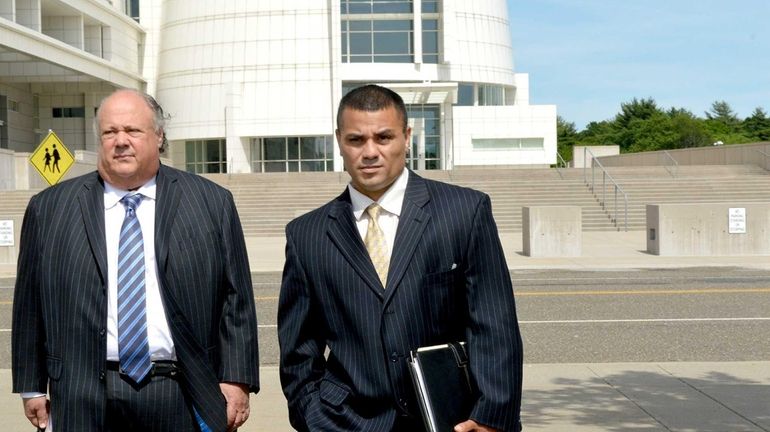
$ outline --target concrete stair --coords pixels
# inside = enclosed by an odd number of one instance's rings
[[[521,207],[564,205],[582,207],[583,231],[605,231],[618,229],[586,185],[585,179],[591,180],[591,171],[580,169],[514,169],[474,168],[448,171],[422,171],[421,176],[480,190],[490,195],[495,218],[501,232],[521,232]],[[767,172],[756,166],[733,165],[729,166],[680,166],[673,177],[664,167],[612,167],[607,170],[628,195],[628,230],[645,230],[645,204],[696,202],[747,202],[770,201],[770,177]],[[339,195],[349,180],[347,173],[319,173],[213,174],[205,176],[233,192],[246,236],[282,236],[285,226],[290,220],[319,206]],[[37,191],[11,191],[0,193],[0,217],[22,215],[30,197]],[[596,194],[601,197],[602,174],[595,170]],[[613,211],[613,188],[607,187],[608,211]],[[623,229],[623,205],[621,200],[619,221]]]

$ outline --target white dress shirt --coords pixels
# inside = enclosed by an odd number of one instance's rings
[[[401,212],[409,174],[408,168],[404,168],[403,172],[377,202],[382,208],[378,218],[378,223],[383,232],[388,248],[388,257],[391,257],[399,220]],[[362,239],[365,239],[368,228],[369,214],[364,210],[375,201],[355,189],[352,184],[348,185],[352,205],[353,213],[356,221],[356,225]]]
[[[144,246],[145,262],[147,325],[150,352],[152,360],[176,360],[176,355],[159,289],[158,274],[154,246],[156,187],[155,177],[133,193],[142,193],[143,198],[136,210],[142,232]],[[105,182],[104,202],[105,227],[108,267],[107,351],[106,361],[119,361],[118,337],[117,288],[117,269],[120,232],[125,215],[125,206],[119,202],[129,191],[118,189]],[[30,392],[22,392],[21,398],[43,397],[46,393]]]
[[[147,329],[151,360],[177,360],[160,292],[154,244],[156,191],[155,177],[137,190],[129,193],[138,193],[144,196],[136,210],[142,232],[145,258],[146,305]],[[120,232],[125,215],[125,206],[119,201],[130,192],[121,190],[105,182],[104,202],[108,273],[107,350],[107,361],[119,361],[118,338],[117,286],[118,256]]]

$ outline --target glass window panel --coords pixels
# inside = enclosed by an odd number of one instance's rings
[[[195,162],[195,143],[192,141],[186,141],[185,144],[185,160],[187,164],[189,164],[193,162]]]
[[[440,137],[425,137],[425,158],[438,158],[440,153]]]
[[[285,138],[264,138],[264,150],[265,160],[286,160]]]
[[[462,106],[473,106],[473,85],[469,84],[460,83],[458,86],[458,96],[457,105]]]
[[[425,163],[425,168],[431,170],[436,170],[440,168],[439,164],[440,160],[426,160]]]
[[[286,172],[286,163],[284,162],[265,162],[264,165],[264,172]]]
[[[205,146],[205,161],[208,162],[216,161],[220,161],[220,140],[207,140]]]
[[[543,148],[543,139],[541,138],[523,138],[525,139],[521,139],[521,148],[532,149],[539,149]]]
[[[422,21],[422,24],[423,30],[438,30],[438,20],[432,19],[426,19]]]
[[[439,61],[438,55],[424,54],[423,57],[423,63],[430,64],[437,64]]]
[[[438,11],[438,2],[434,1],[427,0],[423,0],[422,3],[422,12],[425,13],[437,13]]]
[[[344,32],[341,37],[341,50],[343,54],[344,59],[344,55],[348,53],[348,45],[347,47],[348,35]]]
[[[371,63],[372,61],[372,56],[370,55],[361,55],[355,56],[351,55],[350,58],[350,62],[355,63]]]
[[[326,159],[331,160],[333,159],[334,151],[334,142],[332,138],[330,137],[324,137],[325,147],[326,151],[325,153]]]
[[[299,159],[299,142],[298,138],[294,137],[289,137],[291,138],[287,138],[288,156],[288,160],[294,160]]]
[[[324,161],[301,161],[301,170],[304,172],[309,172],[324,171]]]
[[[351,33],[350,36],[350,54],[372,54],[372,48],[371,33]]]
[[[440,120],[433,118],[426,118],[424,122],[425,132],[426,135],[439,135]]]
[[[408,33],[404,32],[402,33],[374,33],[374,54],[408,54],[410,51]]]
[[[407,31],[412,30],[412,20],[378,20],[374,22],[374,31]]]
[[[221,172],[220,168],[221,168],[219,163],[211,163],[205,165],[206,173],[219,173]]]
[[[413,62],[413,56],[409,55],[378,55],[374,57],[374,63],[409,63]]]
[[[289,161],[288,164],[288,171],[291,172],[298,172],[299,170],[299,162],[297,161]]]
[[[423,52],[430,54],[438,53],[438,32],[428,31],[430,32],[423,32]]]
[[[349,26],[351,32],[356,31],[372,31],[372,21],[368,20],[352,20],[348,21],[350,28]]]
[[[352,3],[348,5],[348,14],[367,14],[372,13],[372,9],[371,4],[365,3]]]
[[[324,159],[325,146],[324,137],[301,137],[301,151],[302,159]]]
[[[412,6],[411,2],[375,2],[373,5],[373,13],[412,13]]]

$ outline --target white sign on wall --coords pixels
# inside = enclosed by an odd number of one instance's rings
[[[727,231],[731,234],[746,234],[746,208],[729,208],[728,220],[729,220],[728,224],[729,230]]]
[[[14,246],[14,227],[13,220],[0,220],[0,246]]]

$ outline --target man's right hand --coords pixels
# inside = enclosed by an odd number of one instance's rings
[[[24,411],[25,415],[31,423],[34,426],[41,429],[45,429],[47,427],[50,408],[50,404],[47,397],[42,396],[40,397],[23,399]]]

